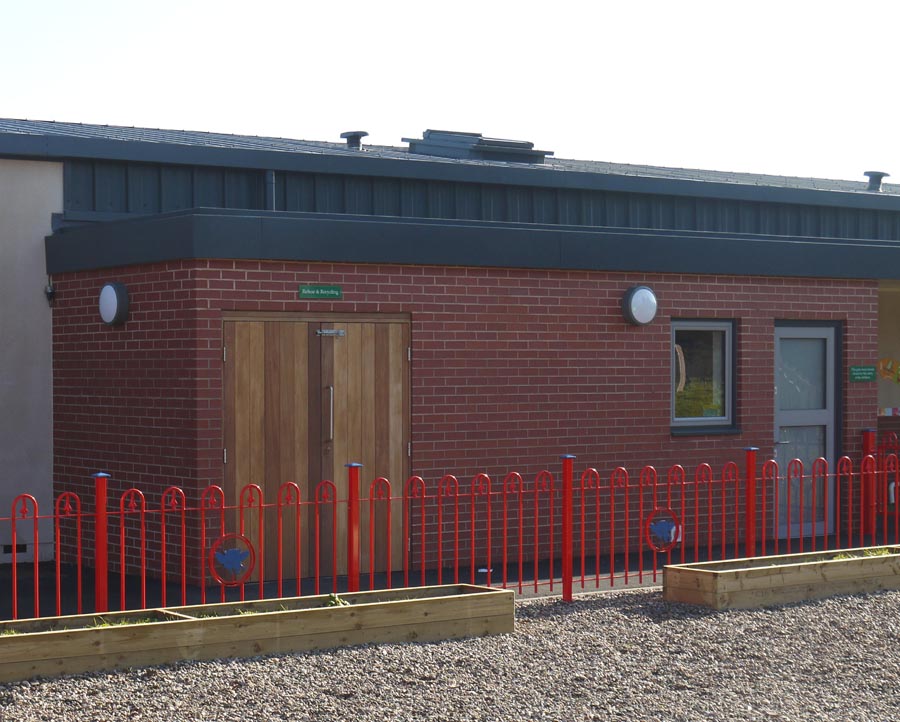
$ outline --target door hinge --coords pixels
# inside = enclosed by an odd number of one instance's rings
[[[227,464],[227,448],[223,448],[223,464]]]
[[[226,363],[227,355],[227,347],[223,345],[223,350],[222,359],[223,363]]]
[[[408,350],[407,358],[408,356],[408,361],[411,361],[411,347],[408,347],[407,352]]]
[[[408,457],[411,457],[411,442],[408,442]]]

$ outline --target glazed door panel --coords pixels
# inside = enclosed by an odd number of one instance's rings
[[[836,421],[835,414],[835,332],[833,327],[806,327],[785,326],[776,328],[775,341],[775,457],[780,470],[779,509],[779,527],[776,531],[782,537],[809,534],[813,528],[813,519],[820,531],[826,520],[831,524],[833,519],[833,484],[832,480],[818,480],[814,489],[811,477],[813,462],[820,457],[825,458],[833,471]],[[788,465],[795,458],[803,463],[803,479],[793,478],[788,489]],[[809,506],[815,495],[815,508]],[[805,500],[801,511],[800,499]]]
[[[325,478],[334,482],[337,492],[337,553],[339,573],[346,572],[346,536],[347,462],[362,462],[360,497],[367,499],[371,480],[382,475],[391,480],[393,496],[399,495],[408,473],[409,405],[408,323],[403,321],[321,322],[267,320],[226,322],[225,410],[226,484],[232,500],[248,482],[261,486],[266,503],[276,503],[279,485],[288,480],[298,483],[304,501],[313,501],[317,484]],[[301,517],[301,575],[312,574],[316,538],[314,517],[310,508]],[[375,504],[376,570],[384,571],[387,561],[387,501]],[[323,508],[319,539],[322,574],[331,572],[332,529],[330,508]],[[276,515],[269,512],[266,521],[265,575],[270,579],[276,573]],[[396,567],[402,555],[400,505],[390,509],[392,567]],[[369,503],[360,504],[361,570],[368,571]],[[283,566],[285,578],[293,577],[296,561],[292,544],[284,545]],[[257,521],[245,518],[246,536],[257,533]],[[283,528],[282,539],[293,539],[294,527]]]

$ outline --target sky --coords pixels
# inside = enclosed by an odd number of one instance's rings
[[[900,86],[897,31],[900,3],[892,1],[724,0],[604,0],[407,2],[228,0],[0,0],[0,117],[193,130],[336,141],[345,130],[367,130],[370,144],[399,145],[429,128],[483,133],[487,136],[529,141],[558,157],[675,167],[861,180],[865,170],[887,171],[900,184]]]

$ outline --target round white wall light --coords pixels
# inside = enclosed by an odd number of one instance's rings
[[[104,285],[99,296],[99,311],[102,321],[108,325],[119,325],[125,322],[128,317],[129,301],[127,289],[124,284],[113,282]]]
[[[646,325],[653,321],[657,314],[658,304],[656,295],[652,289],[646,286],[635,286],[627,290],[622,300],[622,309],[625,319],[630,323],[636,325]]]

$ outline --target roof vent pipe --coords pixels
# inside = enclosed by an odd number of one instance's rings
[[[867,171],[863,174],[869,179],[867,189],[865,190],[875,192],[881,192],[882,188],[882,179],[891,175],[889,173],[878,171]]]
[[[346,139],[347,148],[357,150],[361,149],[361,139],[369,135],[367,131],[350,131],[341,133],[341,138]]]

